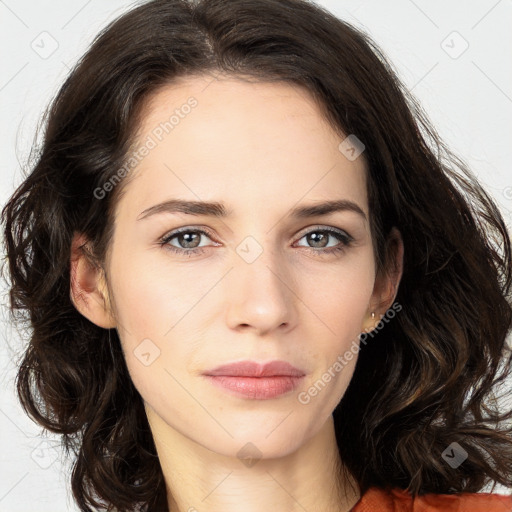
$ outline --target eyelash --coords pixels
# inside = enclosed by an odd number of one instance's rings
[[[337,246],[326,249],[317,249],[300,246],[308,250],[316,255],[328,255],[341,254],[351,245],[354,240],[351,236],[338,229],[323,227],[325,228],[315,228],[303,234],[299,240],[312,233],[327,233],[336,237],[342,243]],[[169,245],[170,240],[183,233],[196,233],[203,234],[210,238],[214,237],[207,229],[194,229],[187,227],[172,232],[165,235],[158,242],[161,247],[166,246],[166,249],[176,254],[190,257],[204,253],[205,247],[200,247],[192,249],[182,249]]]

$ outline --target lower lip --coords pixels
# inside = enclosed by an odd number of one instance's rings
[[[229,376],[206,376],[213,384],[226,390],[236,396],[240,396],[245,398],[265,400],[275,398],[291,391],[297,387],[303,377],[287,376],[251,377]]]

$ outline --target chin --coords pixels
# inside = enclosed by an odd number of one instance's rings
[[[233,438],[221,433],[214,439],[209,439],[207,444],[203,442],[208,438],[206,436],[202,438],[202,443],[210,450],[229,457],[257,459],[262,458],[268,459],[284,457],[296,451],[309,439],[306,429],[302,430],[296,421],[290,421],[293,415],[292,413],[284,422],[279,424],[287,414],[282,414],[272,422],[257,423],[253,422],[235,429],[226,425],[228,431],[232,434]]]

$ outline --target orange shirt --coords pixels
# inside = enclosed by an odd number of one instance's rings
[[[512,512],[512,496],[490,493],[463,493],[455,495],[449,494],[428,494],[414,498],[404,489],[392,489],[388,491],[373,487],[365,493],[351,510],[351,512]]]

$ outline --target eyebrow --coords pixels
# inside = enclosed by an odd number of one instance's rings
[[[171,199],[148,208],[141,212],[136,220],[142,220],[154,215],[164,213],[180,213],[192,215],[200,215],[221,218],[225,218],[233,214],[233,210],[227,210],[223,203],[215,202],[191,201]],[[362,216],[365,221],[367,220],[366,214],[355,202],[345,199],[322,202],[316,204],[296,207],[291,210],[289,216],[301,219],[318,216],[328,215],[332,213],[344,211],[352,211]]]

